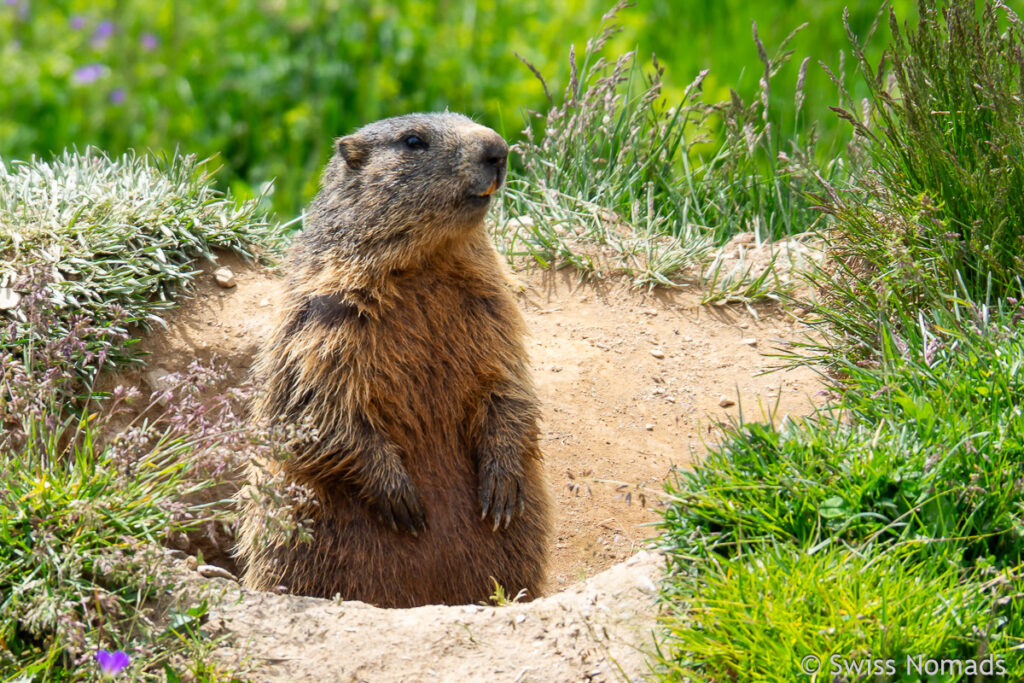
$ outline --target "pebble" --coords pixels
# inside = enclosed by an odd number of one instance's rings
[[[655,425],[651,423],[647,423],[644,428],[648,431],[653,431]]]
[[[198,567],[198,561],[195,557],[190,555],[185,560],[187,567],[191,570],[195,571]]]
[[[16,308],[21,298],[21,296],[11,288],[5,287],[0,289],[0,310],[8,310]]]
[[[650,350],[651,355],[656,358],[661,359],[665,357],[664,352],[659,348],[655,348]]]
[[[529,216],[520,216],[511,218],[507,222],[506,226],[513,228],[526,228],[531,227],[535,224],[533,218]]]
[[[745,338],[741,340],[742,344],[754,347],[756,347],[758,342],[756,338],[751,337]]]
[[[236,286],[235,276],[234,275],[230,268],[224,267],[215,270],[213,274],[214,278],[218,285],[224,288],[231,288]]]
[[[727,408],[735,405],[735,401],[727,396],[723,394],[719,400],[718,405],[723,408]]]
[[[172,373],[161,367],[157,366],[152,369],[145,372],[144,375],[146,382],[152,392],[164,392],[172,390],[175,384],[169,377]],[[165,406],[168,404],[168,400],[165,396],[161,396],[158,400],[160,404]]]
[[[261,307],[268,307],[272,304],[269,298],[264,298],[262,299],[261,299],[258,305]]]
[[[636,579],[635,584],[636,588],[642,592],[649,595],[658,595],[658,588],[654,582],[649,577],[641,575]]]
[[[216,565],[204,564],[198,566],[196,570],[200,575],[206,578],[221,578],[233,581],[237,581],[237,579],[232,573],[225,569]]]

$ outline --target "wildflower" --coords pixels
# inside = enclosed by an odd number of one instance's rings
[[[79,68],[72,74],[72,81],[77,84],[89,84],[99,79],[105,73],[105,67],[100,64],[90,64]]]
[[[110,103],[115,105],[123,103],[126,97],[125,89],[121,88],[117,88],[110,92],[109,99]]]
[[[69,23],[70,27],[74,30],[80,30],[84,27],[85,23],[85,18],[80,15],[75,15],[69,18]]]
[[[96,654],[96,659],[104,676],[112,676],[118,673],[127,667],[130,662],[130,657],[123,651],[119,650],[112,652],[101,648]]]
[[[144,33],[140,38],[140,44],[143,49],[147,51],[155,50],[158,46],[159,42],[157,37],[151,33]]]
[[[95,48],[102,48],[114,33],[114,23],[108,20],[104,20],[99,23],[94,31],[92,38],[92,46]]]

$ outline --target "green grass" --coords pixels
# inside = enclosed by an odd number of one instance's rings
[[[66,333],[73,317],[87,316],[95,327],[159,324],[159,312],[173,305],[173,295],[189,287],[197,273],[196,258],[212,258],[214,249],[231,250],[251,261],[278,253],[283,242],[278,228],[258,212],[256,201],[239,202],[212,189],[209,167],[188,156],[158,159],[128,154],[113,159],[91,148],[83,153],[65,152],[54,160],[0,163],[0,286],[9,295],[26,296],[35,280],[46,280],[44,296],[52,302],[54,315],[46,327],[53,338]],[[23,329],[6,343],[23,344],[30,322],[20,307],[11,310]],[[116,359],[125,360],[129,352],[114,344],[106,350]]]
[[[189,494],[219,481],[266,440],[238,419],[242,391],[212,397],[201,393],[217,378],[216,369],[191,366],[169,392],[145,398],[119,387],[109,394],[92,393],[93,382],[100,371],[136,357],[129,332],[155,322],[197,275],[195,261],[225,248],[252,260],[276,253],[282,243],[279,230],[257,213],[257,201],[239,203],[213,190],[203,166],[190,156],[160,161],[130,154],[115,160],[91,149],[82,154],[68,152],[51,161],[0,163],[0,282],[6,306],[0,319],[0,618],[0,680],[38,681],[95,680],[97,649],[126,650],[133,661],[127,674],[134,680],[224,680],[209,656],[210,643],[200,630],[206,607],[178,603],[178,588],[159,545],[204,523],[221,523],[223,515],[182,502]],[[134,420],[122,415],[129,403]]]
[[[817,680],[943,681],[978,680],[972,675],[923,675],[936,672],[971,673],[966,662],[974,660],[979,670],[1016,678],[1024,674],[1024,664],[1015,650],[1023,643],[1024,615],[1017,597],[1024,585],[1021,568],[1003,572],[981,571],[965,575],[954,566],[932,563],[894,551],[860,553],[836,547],[809,554],[789,546],[754,546],[744,554],[728,560],[692,559],[691,569],[674,584],[680,590],[669,595],[674,617],[668,621],[662,649],[686,653],[669,661],[660,679],[676,681],[789,681],[813,680],[803,672],[820,672]],[[928,659],[946,659],[948,663],[927,664]]]
[[[218,186],[245,198],[259,195],[271,181],[275,190],[268,200],[285,220],[294,217],[316,191],[319,172],[331,148],[332,139],[372,120],[413,111],[450,109],[473,115],[513,140],[519,137],[522,110],[544,107],[543,90],[514,54],[520,53],[546,73],[553,73],[573,43],[580,54],[611,2],[604,0],[576,0],[560,3],[402,0],[390,3],[282,0],[223,0],[179,6],[149,0],[53,1],[18,0],[0,5],[0,135],[0,159],[46,157],[73,145],[94,145],[116,156],[130,149],[217,155],[224,167]],[[642,0],[624,16],[624,31],[612,45],[618,54],[635,48],[645,61],[653,51],[668,68],[666,96],[675,101],[700,70],[711,69],[707,88],[712,102],[728,99],[732,86],[747,100],[757,97],[760,69],[749,31],[754,18],[767,45],[778,44],[796,25],[810,23],[794,45],[798,61],[810,56],[806,108],[831,140],[840,127],[825,111],[836,100],[823,73],[815,65],[820,58],[839,72],[837,54],[846,43],[839,20],[843,6],[851,6],[855,27],[867,27],[877,9],[877,0],[679,2],[675,0]],[[780,131],[798,128],[791,96],[775,96]],[[791,92],[798,74],[795,67],[783,72],[784,92]],[[911,2],[896,2],[902,17],[912,12]],[[568,73],[556,78],[558,92],[568,83]]]
[[[674,504],[665,514],[665,540],[683,553],[741,553],[743,544],[778,540],[808,550],[830,545],[862,546],[884,544],[914,547],[919,554],[971,565],[979,560],[997,567],[1017,563],[1024,554],[1024,522],[1020,482],[1024,479],[1024,417],[1016,399],[1024,388],[1019,372],[1024,362],[1024,335],[1018,333],[1010,315],[993,313],[985,327],[975,331],[973,318],[936,317],[925,325],[937,342],[919,345],[908,341],[903,352],[897,351],[895,338],[880,368],[851,366],[841,403],[808,419],[773,425],[752,422],[727,428],[720,446],[712,450],[697,469],[680,473],[673,487]]]
[[[0,677],[4,680],[93,680],[96,666],[92,656],[99,648],[127,650],[133,661],[128,673],[133,680],[160,680],[157,671],[178,664],[192,642],[183,628],[168,626],[168,616],[152,608],[157,601],[173,604],[178,587],[158,546],[170,531],[181,532],[199,523],[194,517],[190,522],[171,504],[188,490],[185,472],[193,463],[187,453],[196,445],[185,437],[167,434],[139,454],[96,443],[101,432],[91,423],[104,421],[95,414],[64,415],[58,396],[50,395],[49,405],[12,426],[9,411],[3,410],[7,431],[0,445],[0,461],[5,485],[0,490],[0,651]]]
[[[771,240],[806,231],[821,217],[808,194],[824,178],[840,183],[846,175],[842,161],[819,164],[815,131],[780,136],[774,122],[772,82],[793,56],[787,46],[800,31],[794,30],[771,55],[754,30],[752,41],[761,60],[760,91],[747,103],[733,90],[728,101],[708,105],[701,96],[708,71],[700,72],[675,102],[665,98],[662,66],[655,60],[647,69],[631,51],[612,60],[605,55],[619,28],[619,16],[610,11],[600,34],[590,41],[578,64],[575,52],[570,52],[569,84],[557,102],[552,98],[546,113],[529,113],[525,138],[516,147],[524,168],[510,179],[495,231],[500,246],[511,259],[524,258],[546,267],[572,266],[584,273],[626,272],[638,284],[674,285],[689,270],[711,258],[713,250],[738,232],[754,232],[758,240]],[[777,295],[777,290],[764,284],[777,279],[769,270],[751,278],[715,279],[723,298],[732,295],[754,300]],[[806,60],[800,70],[793,99],[798,116],[805,100]],[[548,92],[549,88],[539,70],[534,70]]]
[[[882,70],[859,54],[858,37],[849,32],[874,107],[837,109],[859,136],[851,155],[855,172],[846,188],[822,177],[819,206],[833,219],[820,231],[829,248],[827,261],[810,274],[820,291],[811,316],[816,333],[790,360],[822,368],[837,398],[808,419],[731,424],[703,461],[671,482],[659,540],[669,553],[672,572],[664,586],[666,640],[659,655],[663,677],[672,680],[810,680],[799,664],[807,655],[820,658],[822,676],[847,680],[977,680],[974,673],[956,667],[995,656],[1011,679],[1024,675],[1024,632],[1020,585],[1024,561],[1024,420],[1020,405],[1020,370],[1024,361],[1019,253],[1021,222],[1015,150],[1021,144],[1022,39],[1017,18],[1004,8],[952,2],[921,10],[922,22],[904,29],[890,14],[891,47]],[[906,656],[960,661],[928,673],[907,667]]]
[[[819,196],[823,208],[841,227],[827,236],[833,256],[828,270],[815,277],[827,294],[816,308],[824,324],[840,334],[829,334],[829,344],[816,349],[826,364],[841,356],[865,358],[879,354],[883,326],[915,322],[918,311],[949,307],[949,296],[966,296],[976,301],[991,301],[1017,293],[1023,264],[1020,254],[1024,235],[1024,198],[1020,191],[1024,177],[1024,128],[1021,124],[1019,94],[1024,83],[1024,27],[1010,8],[988,5],[982,14],[969,2],[943,3],[944,10],[928,9],[916,28],[900,29],[895,15],[889,16],[893,42],[883,70],[860,54],[856,36],[850,34],[873,103],[867,117],[850,107],[836,111],[852,124],[870,169],[851,189],[825,184]]]

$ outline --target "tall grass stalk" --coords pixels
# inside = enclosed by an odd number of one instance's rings
[[[833,257],[828,268],[814,276],[826,295],[818,308],[827,344],[814,349],[829,364],[846,353],[863,359],[879,355],[885,325],[916,319],[917,311],[949,307],[951,298],[963,297],[992,304],[1019,288],[1024,240],[1024,154],[1024,115],[1019,98],[1024,88],[1024,28],[1015,12],[1001,2],[986,2],[978,14],[973,2],[921,3],[917,27],[901,27],[894,12],[888,13],[892,41],[883,62],[871,64],[847,22],[854,53],[870,91],[871,109],[864,115],[848,105],[835,111],[853,126],[872,167],[850,190],[827,184],[819,199],[823,209],[834,218],[836,229],[827,234]]]
[[[816,134],[785,136],[776,132],[771,109],[771,83],[793,54],[785,49],[794,31],[771,57],[753,29],[753,35],[763,66],[760,97],[748,104],[732,91],[730,101],[710,106],[702,100],[702,88],[709,71],[702,71],[685,89],[677,105],[669,107],[662,94],[663,69],[655,56],[650,70],[641,67],[633,51],[622,55],[610,64],[601,53],[618,30],[615,14],[625,6],[622,2],[606,15],[602,32],[587,43],[581,62],[570,50],[568,84],[559,102],[552,101],[540,125],[528,120],[524,140],[515,146],[524,170],[510,181],[496,231],[510,257],[529,257],[546,267],[568,264],[587,272],[619,271],[632,275],[637,283],[678,284],[681,272],[709,258],[714,247],[740,232],[752,231],[763,241],[807,230],[817,217],[804,190],[822,174],[834,179],[843,173],[841,162],[819,168],[815,156]],[[807,60],[801,65],[795,102],[800,113]],[[723,131],[720,142],[712,142],[715,131]]]

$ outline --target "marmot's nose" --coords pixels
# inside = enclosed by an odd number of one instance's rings
[[[504,140],[499,136],[496,135],[487,139],[482,146],[481,150],[480,161],[486,165],[495,167],[500,169],[505,166],[508,154],[508,147]]]

